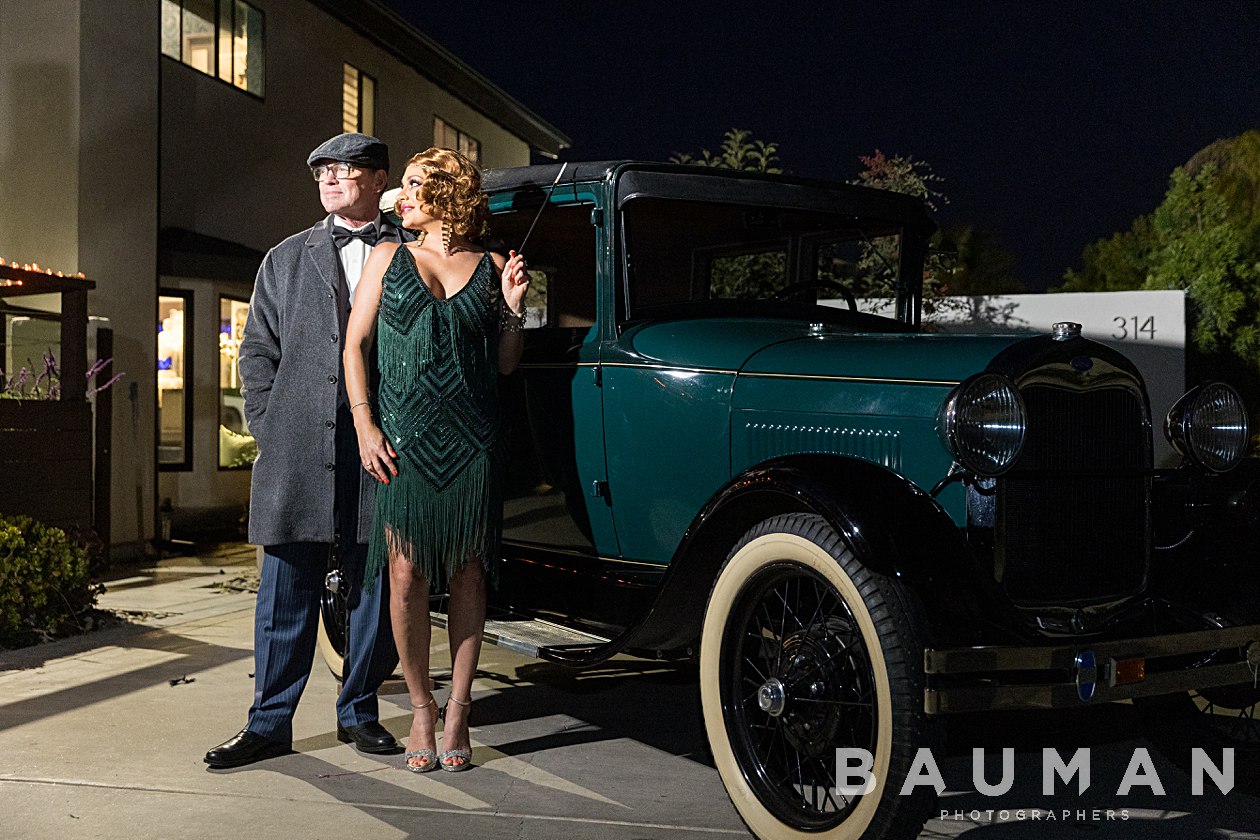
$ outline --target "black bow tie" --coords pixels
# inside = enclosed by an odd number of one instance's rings
[[[381,234],[375,225],[368,225],[358,230],[352,230],[333,224],[331,232],[331,236],[335,247],[339,249],[343,247],[356,238],[369,246],[375,246],[381,239]]]

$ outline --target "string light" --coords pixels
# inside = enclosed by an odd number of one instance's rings
[[[14,260],[7,261],[0,258],[0,269],[7,268],[37,274],[42,274],[49,277],[54,276],[63,278],[80,279],[86,279],[84,273],[80,271],[69,275],[63,271],[41,266],[39,263],[20,263]],[[2,286],[17,286],[23,284],[21,280],[14,278],[0,282]]]

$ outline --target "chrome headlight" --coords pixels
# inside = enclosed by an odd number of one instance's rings
[[[1237,391],[1226,383],[1213,381],[1191,388],[1171,409],[1165,421],[1165,436],[1176,451],[1196,465],[1218,473],[1230,470],[1242,460],[1248,445],[1248,418],[1242,400]]]
[[[1026,431],[1026,411],[1021,395],[1012,381],[999,374],[985,373],[973,376],[959,384],[951,393],[942,407],[939,426],[946,446],[958,462],[973,473],[987,477],[999,475],[1011,467],[1021,453]]]

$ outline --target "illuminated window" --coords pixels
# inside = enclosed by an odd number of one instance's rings
[[[240,0],[162,0],[161,39],[162,53],[208,75],[214,76],[236,87],[259,96],[263,96],[263,16],[261,11]]]
[[[449,124],[441,118],[435,116],[434,123],[434,145],[438,147],[456,150],[470,159],[473,163],[479,163],[481,150],[481,144],[479,140]]]
[[[186,383],[185,370],[191,371],[191,351],[186,323],[191,325],[192,293],[166,290],[160,293],[158,300],[157,353],[158,463],[162,469],[177,470],[192,469],[191,438],[191,382]]]
[[[258,448],[246,422],[238,363],[238,353],[249,309],[248,301],[220,296],[219,343],[219,399],[218,460],[220,469],[248,468],[257,458]]]
[[[351,65],[345,64],[343,68],[343,132],[375,133],[374,121],[376,96],[376,82],[374,78]]]

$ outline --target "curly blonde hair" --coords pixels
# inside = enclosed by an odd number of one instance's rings
[[[478,238],[486,232],[489,213],[487,197],[481,193],[481,175],[475,164],[465,156],[456,151],[443,148],[432,147],[414,155],[407,162],[407,166],[418,165],[425,170],[425,179],[420,191],[421,210],[432,216],[441,216],[457,234],[471,238]]]

